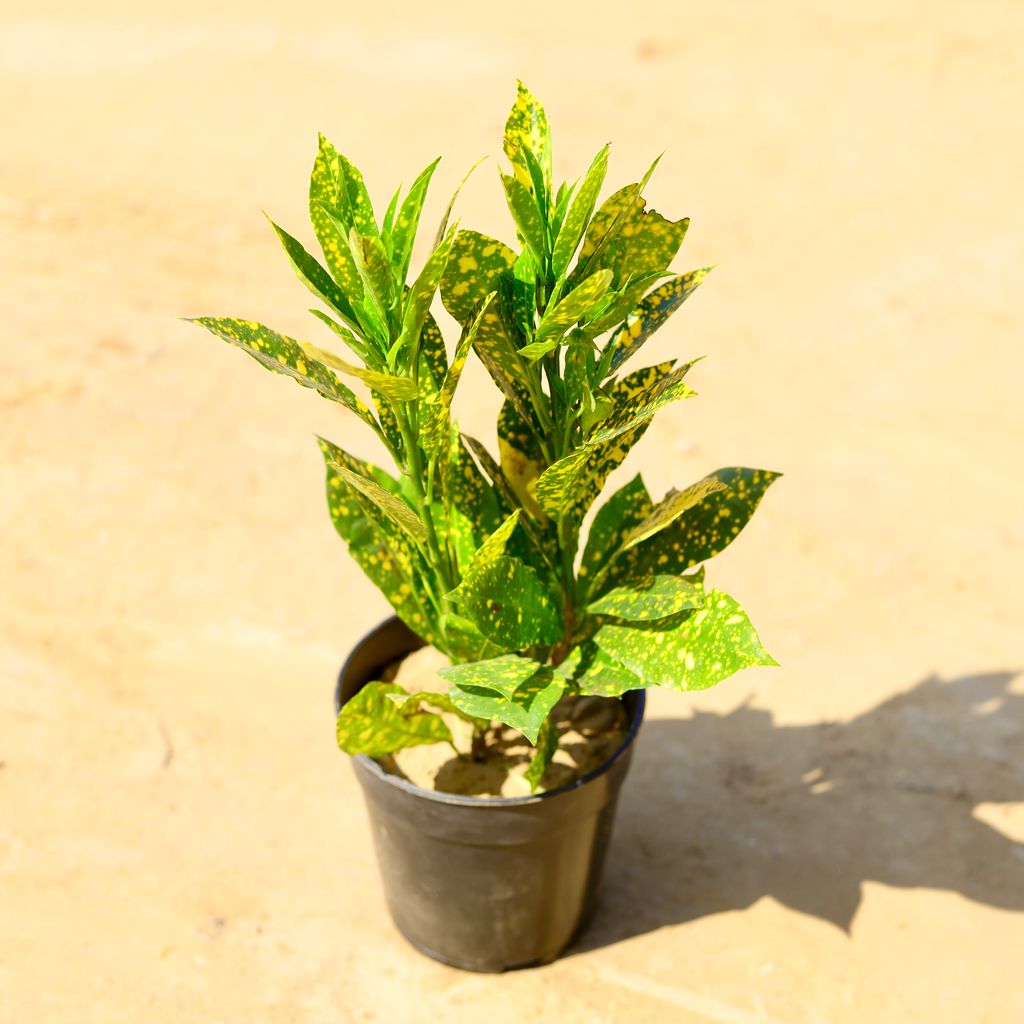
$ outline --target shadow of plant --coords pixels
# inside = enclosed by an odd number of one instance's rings
[[[827,722],[793,726],[776,726],[771,712],[746,705],[728,714],[699,713],[687,720],[650,720],[644,726],[620,808],[598,913],[577,949],[594,948],[668,925],[750,905],[765,896],[848,930],[862,898],[862,884],[871,879],[891,886],[945,889],[996,907],[1024,911],[1024,847],[978,819],[973,812],[978,803],[1024,801],[1024,695],[1008,691],[1016,673],[998,672],[943,681],[933,676],[847,723]]]

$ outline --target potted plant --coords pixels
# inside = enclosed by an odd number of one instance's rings
[[[387,472],[321,438],[330,513],[351,554],[391,603],[397,615],[356,646],[339,679],[337,735],[365,790],[390,908],[402,933],[429,955],[469,969],[494,970],[551,960],[573,939],[592,907],[618,791],[643,714],[645,687],[701,690],[748,666],[774,664],[737,601],[705,584],[704,564],[738,536],[777,473],[745,468],[726,468],[654,502],[638,475],[606,499],[584,531],[585,516],[660,408],[695,395],[688,381],[695,360],[630,369],[626,363],[701,283],[709,270],[670,272],[689,220],[670,220],[647,208],[643,193],[653,169],[599,202],[609,154],[605,145],[576,184],[553,186],[549,121],[540,103],[521,85],[505,127],[504,150],[512,168],[500,178],[515,227],[516,247],[449,222],[455,199],[449,203],[424,264],[410,275],[412,250],[435,160],[376,217],[360,171],[322,136],[310,180],[309,213],[324,262],[274,224],[293,268],[321,305],[312,311],[331,343],[298,341],[244,319],[200,318],[198,324],[358,416],[386,448],[397,472]],[[471,349],[505,397],[497,422],[498,458],[480,441],[460,433],[452,418],[452,400]],[[521,789],[510,797],[441,783],[442,769],[420,786],[399,761],[410,748],[447,751],[446,767],[473,766],[498,758]],[[432,685],[411,687],[393,667],[425,644],[444,658]],[[437,293],[461,331],[450,352],[431,310]],[[564,760],[568,735],[578,751],[605,740],[600,763]]]

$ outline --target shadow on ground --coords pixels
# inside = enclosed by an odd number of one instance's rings
[[[646,722],[620,810],[607,868],[602,904],[577,949],[591,949],[665,926],[724,911],[745,908],[764,896],[848,930],[861,900],[863,883],[869,880],[900,887],[923,887],[957,892],[973,900],[1011,910],[1024,911],[1024,844],[1017,844],[973,815],[978,803],[1024,801],[1024,695],[1008,691],[1016,673],[999,672],[944,681],[933,676],[851,721],[778,727],[769,711],[746,705],[728,714],[700,713],[686,720],[655,720]]]

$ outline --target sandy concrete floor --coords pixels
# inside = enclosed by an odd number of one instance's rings
[[[1021,51],[1024,10],[1019,3],[688,4],[595,5],[577,22],[564,4],[367,6],[178,1],[164,12],[124,1],[5,3],[0,10],[2,326],[0,413],[0,1021],[22,1023],[388,1021],[992,1022],[1024,1020],[1024,684],[1021,276],[1024,236]],[[747,534],[711,570],[745,604],[783,668],[748,673],[705,695],[657,694],[622,808],[600,917],[579,949],[549,968],[500,977],[466,976],[407,949],[386,918],[360,796],[332,737],[331,680],[348,646],[386,611],[349,562],[324,512],[314,430],[369,454],[360,425],[177,318],[181,315],[236,314],[307,332],[306,299],[259,213],[262,207],[304,237],[304,188],[318,128],[360,163],[380,196],[444,151],[433,217],[466,166],[497,145],[517,74],[546,100],[555,122],[558,170],[575,178],[601,143],[614,139],[613,180],[624,183],[666,149],[651,195],[660,209],[694,218],[679,267],[720,266],[650,354],[709,355],[695,380],[702,397],[663,414],[633,461],[656,492],[735,462],[786,471]],[[509,234],[491,169],[467,189],[463,217],[486,230]],[[479,371],[460,397],[462,422],[484,433],[496,399]]]

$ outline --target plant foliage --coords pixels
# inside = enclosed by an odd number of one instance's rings
[[[687,231],[688,219],[672,221],[648,208],[643,194],[651,172],[601,199],[610,151],[603,146],[577,184],[553,186],[550,124],[542,105],[521,84],[503,136],[511,172],[500,177],[519,248],[448,222],[454,196],[418,273],[412,274],[413,249],[436,159],[377,217],[359,169],[321,135],[310,181],[309,214],[322,259],[274,224],[294,271],[320,304],[310,312],[329,330],[317,343],[292,339],[247,319],[203,318],[195,321],[258,360],[354,413],[379,437],[395,467],[390,473],[322,440],[330,516],[353,557],[409,626],[450,658],[448,694],[405,694],[392,683],[371,683],[340,712],[337,733],[342,750],[379,756],[406,746],[451,739],[439,712],[457,713],[477,724],[500,721],[537,744],[527,780],[536,787],[559,740],[550,712],[563,693],[615,696],[646,686],[705,689],[744,667],[773,664],[741,607],[728,594],[704,588],[704,563],[736,539],[778,473],[730,466],[654,502],[638,476],[597,507],[585,538],[583,525],[611,473],[621,465],[660,409],[696,394],[687,380],[695,360],[627,369],[626,364],[703,282],[709,267],[676,274],[670,269]],[[481,442],[460,433],[452,417],[453,398],[470,351],[474,349],[504,398],[497,429],[498,459]],[[437,294],[462,331],[450,351],[430,310]]]

